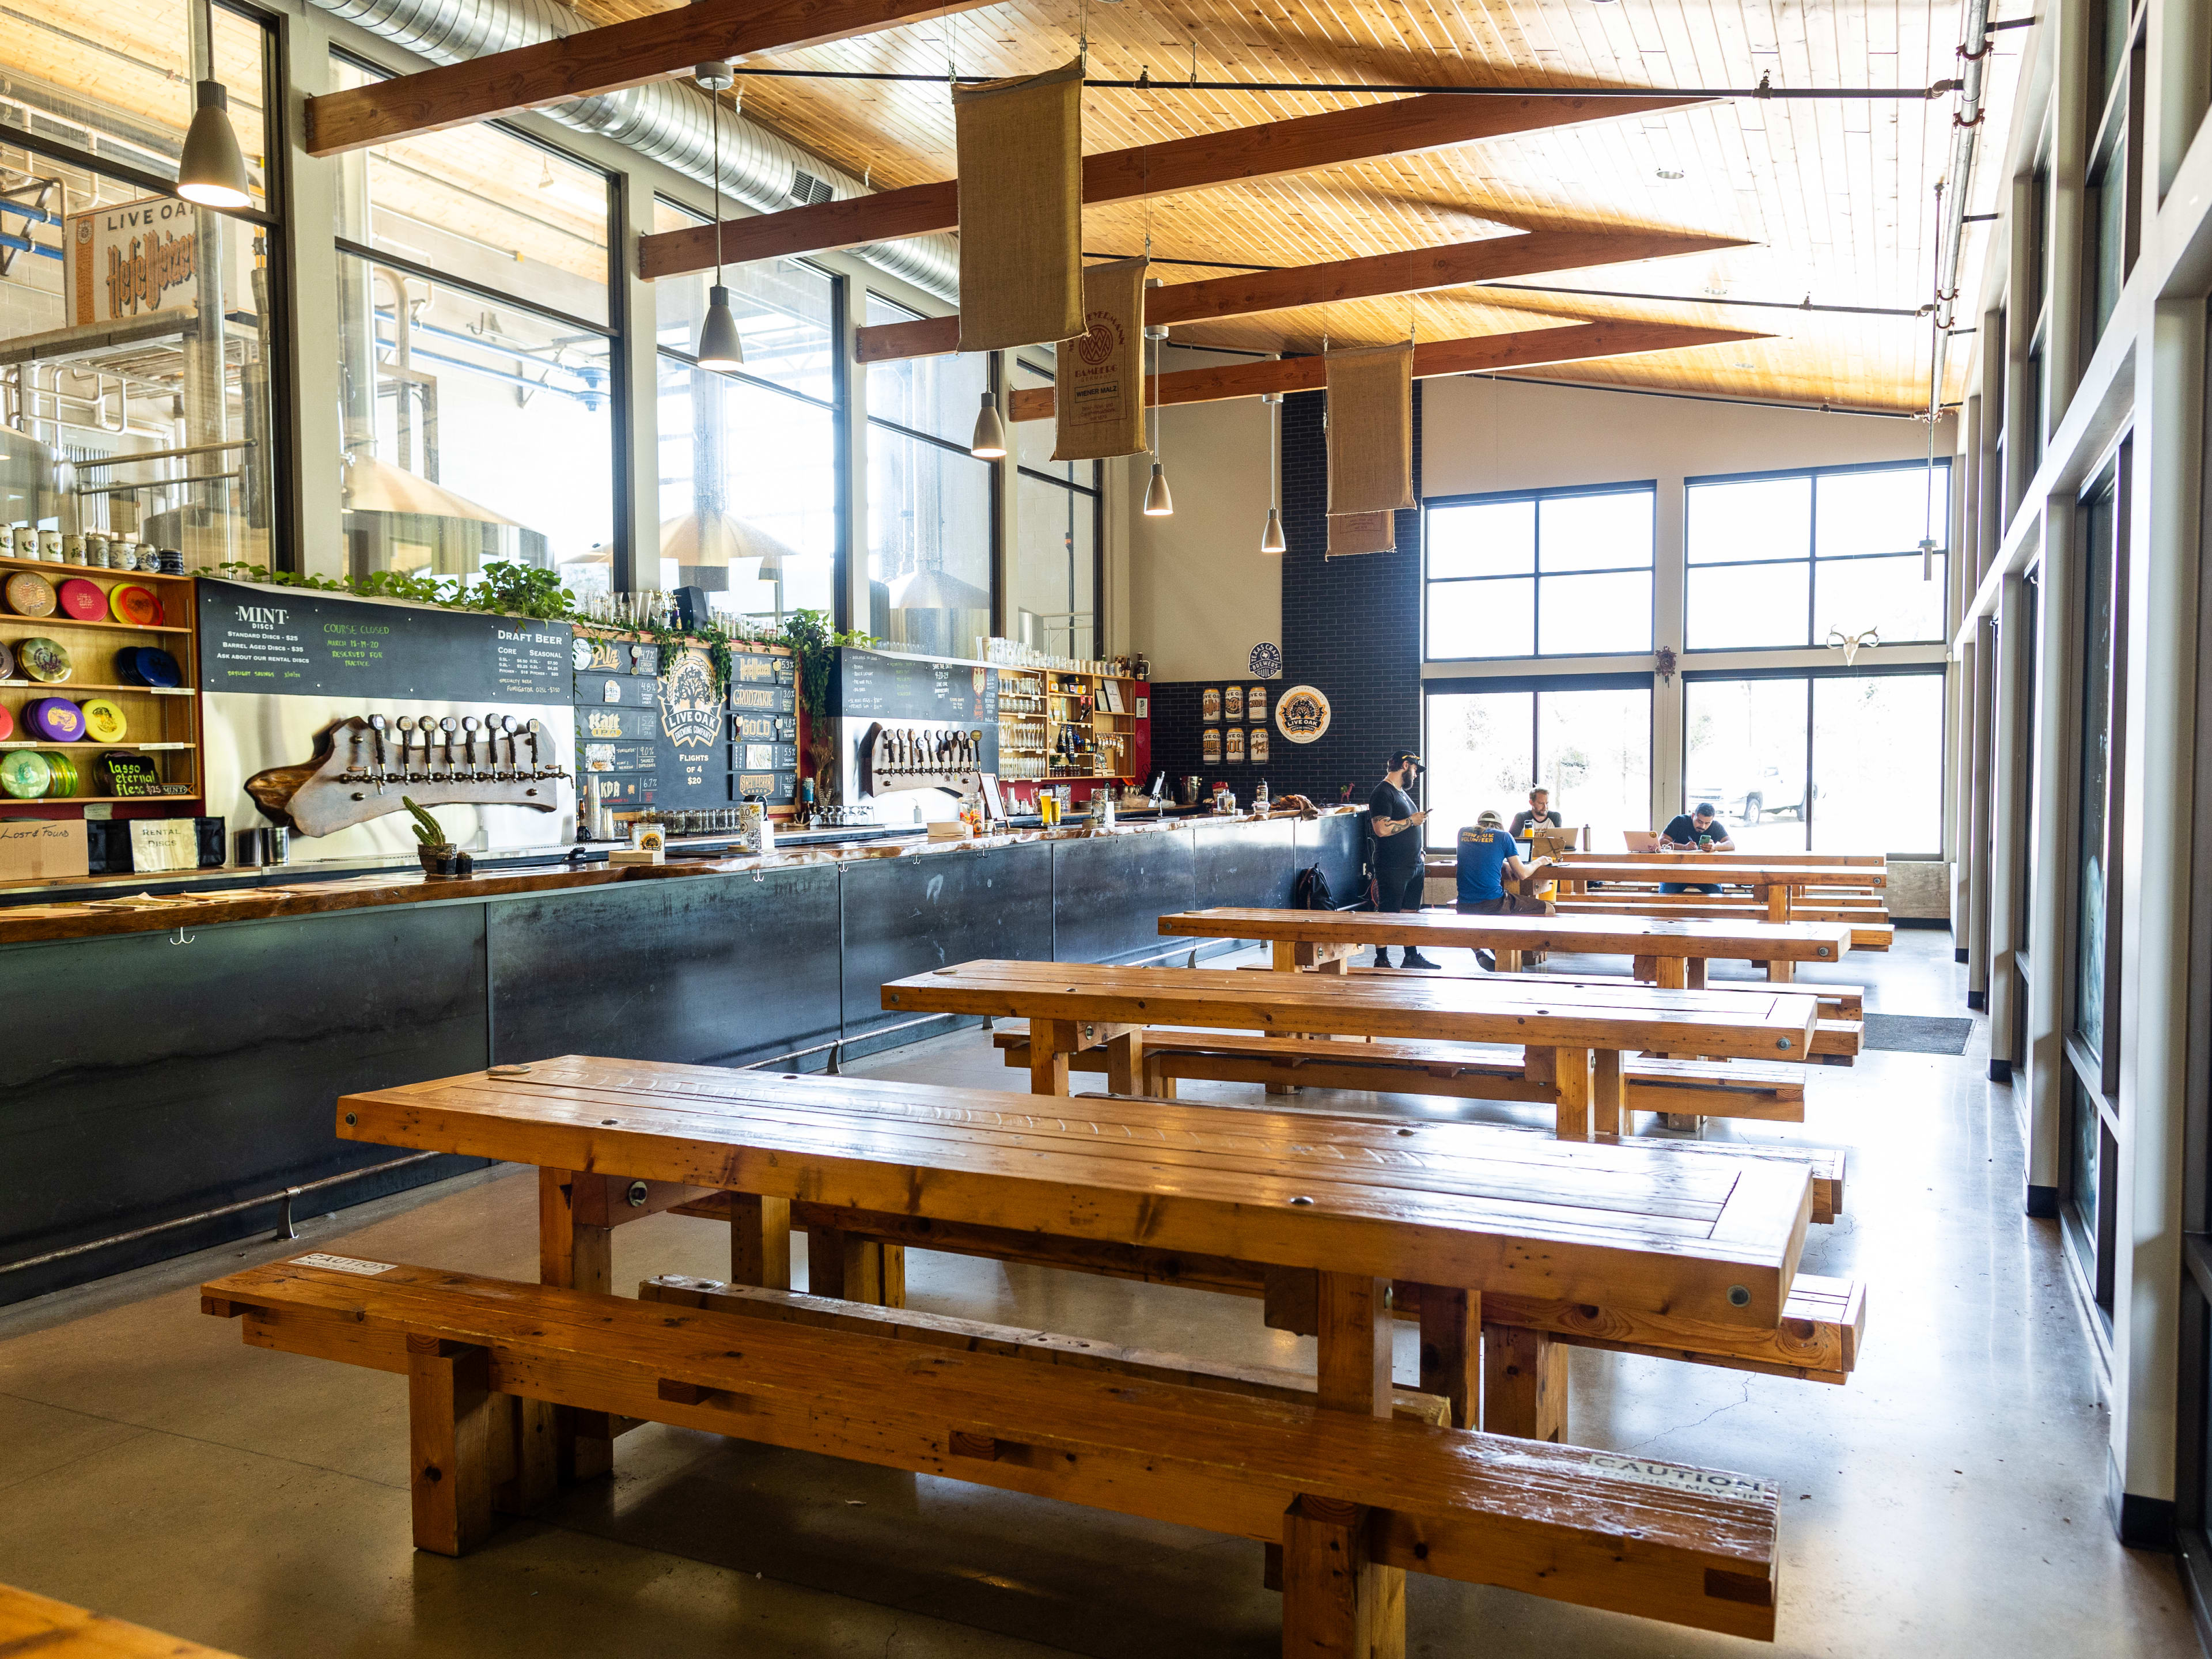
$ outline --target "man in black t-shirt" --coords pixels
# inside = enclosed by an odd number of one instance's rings
[[[1419,809],[1409,791],[1416,785],[1423,764],[1416,753],[1402,750],[1393,752],[1384,778],[1370,799],[1369,826],[1372,838],[1370,865],[1375,879],[1377,911],[1389,913],[1417,912],[1421,908],[1425,876],[1424,838],[1419,830],[1429,814]],[[1407,946],[1399,965],[1406,969],[1436,969],[1439,965],[1421,957],[1416,946]],[[1374,966],[1389,967],[1388,945],[1376,945]]]
[[[1725,852],[1736,850],[1725,828],[1718,823],[1712,805],[1700,801],[1691,813],[1675,816],[1661,833],[1661,845],[1662,849]],[[1717,884],[1662,882],[1659,890],[1662,894],[1696,892],[1717,895],[1723,890]]]

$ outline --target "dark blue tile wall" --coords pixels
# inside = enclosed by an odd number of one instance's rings
[[[1273,730],[1268,765],[1205,768],[1200,763],[1200,690],[1228,682],[1154,683],[1152,694],[1153,768],[1224,781],[1248,800],[1263,775],[1275,794],[1297,792],[1328,805],[1345,797],[1363,802],[1378,782],[1390,750],[1420,743],[1419,621],[1420,514],[1417,507],[1396,514],[1396,548],[1392,553],[1327,560],[1325,395],[1286,397],[1283,408],[1281,512],[1288,545],[1282,581],[1283,677],[1269,688],[1274,696],[1293,685],[1312,685],[1328,697],[1332,713],[1328,732],[1310,744],[1292,744]],[[1414,491],[1421,494],[1422,394],[1417,381],[1413,394]]]

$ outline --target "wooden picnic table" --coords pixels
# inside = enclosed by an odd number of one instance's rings
[[[1341,977],[981,959],[890,982],[882,988],[886,1009],[918,1013],[945,1012],[1029,1020],[1033,1093],[1067,1095],[1071,1054],[1104,1046],[1113,1093],[1140,1094],[1146,1028],[1159,1025],[1297,1036],[1398,1038],[1522,1045],[1528,1079],[1552,1083],[1559,1136],[1577,1141],[1622,1128],[1624,1051],[1801,1062],[1809,1060],[1816,1011],[1809,998],[1753,990],[1735,994],[1728,1008],[1683,1005],[1659,988],[1382,976]]]
[[[0,1585],[0,1655],[37,1655],[39,1659],[234,1659],[225,1652],[8,1585]]]
[[[1553,873],[1565,891],[1583,891],[1590,882],[1648,884],[1655,881],[1749,887],[1767,907],[1768,920],[1779,922],[1791,920],[1793,894],[1815,888],[1881,888],[1886,886],[1886,871],[1862,866],[1808,866],[1786,863],[1745,862],[1738,856],[1683,854],[1629,860],[1579,859],[1559,866]]]
[[[638,1421],[666,1422],[1277,1540],[1285,1569],[1286,1648],[1341,1658],[1397,1650],[1398,1580],[1369,1573],[1364,1537],[1387,1563],[1771,1639],[1774,1489],[1696,1471],[1635,1466],[1718,1541],[1677,1551],[1688,1565],[1659,1581],[1652,1522],[1606,1487],[1589,1509],[1598,1540],[1587,1566],[1517,1499],[1438,1483],[1484,1456],[1618,1462],[1613,1455],[1404,1422],[1391,1368],[1394,1285],[1411,1285],[1422,1322],[1423,1375],[1455,1373],[1462,1401],[1483,1360],[1483,1294],[1624,1313],[1626,1328],[1682,1322],[1763,1342],[1784,1326],[1814,1198],[1811,1167],[1789,1159],[1701,1158],[1667,1146],[1559,1142],[1472,1125],[1409,1125],[1150,1099],[1064,1101],[938,1085],[569,1056],[342,1097],[341,1138],[531,1164],[539,1170],[540,1290],[441,1270],[313,1254],[204,1286],[203,1311],[246,1319],[248,1342],[409,1374],[411,1431],[430,1469],[412,1481],[418,1545],[457,1554],[488,1533],[493,1505],[521,1509],[550,1488],[549,1446],[576,1477],[611,1467],[612,1437]],[[849,1281],[850,1256],[809,1223],[809,1297],[768,1295],[790,1281],[787,1237],[794,1201],[807,1210],[1252,1263],[1310,1285],[1318,1358],[1307,1399],[1272,1383],[1253,1401],[1193,1388],[1198,1364],[998,1327],[908,1347],[888,1323],[870,1339],[815,1297],[884,1302]],[[734,1281],[757,1285],[750,1335],[730,1322],[740,1297],[659,1279],[640,1302],[611,1297],[612,1227],[719,1194],[728,1198]],[[1341,1520],[1334,1580],[1303,1565],[1314,1515]],[[1316,1627],[1316,1597],[1353,1592],[1370,1613]],[[1528,1391],[1531,1378],[1501,1371],[1492,1386]]]
[[[1352,953],[1366,945],[1491,949],[1502,973],[1517,971],[1522,952],[1554,951],[1631,956],[1638,976],[1667,988],[1697,988],[1705,983],[1705,963],[1715,958],[1766,962],[1771,981],[1788,982],[1796,962],[1838,963],[1850,949],[1850,929],[1844,924],[1591,915],[1468,915],[1437,910],[1385,913],[1224,907],[1162,915],[1158,926],[1163,935],[1255,939],[1270,943],[1275,968],[1340,972]]]

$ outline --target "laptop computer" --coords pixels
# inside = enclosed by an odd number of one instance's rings
[[[1652,853],[1660,850],[1660,837],[1656,832],[1646,830],[1625,830],[1623,834],[1626,850],[1631,853]]]

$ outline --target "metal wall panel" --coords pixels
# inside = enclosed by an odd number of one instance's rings
[[[771,872],[757,881],[749,873],[635,882],[494,903],[489,927],[495,1060],[525,1061],[568,1053],[714,1065],[743,1064],[836,1038],[840,1018],[837,869],[825,863]]]
[[[1180,830],[1060,841],[1049,843],[1054,857],[1054,957],[1061,961],[1107,962],[1159,954],[1169,944],[1158,933],[1158,915],[1193,907],[1195,894],[1194,838],[1214,831]]]
[[[1048,844],[1030,843],[974,852],[848,861],[843,867],[841,912],[843,946],[843,1030],[848,1036],[911,1018],[883,1011],[880,988],[886,981],[978,958],[1053,959],[1053,854]]]
[[[1334,904],[1343,908],[1364,897],[1363,874],[1364,818],[1351,813],[1297,823],[1295,866],[1298,871],[1317,864],[1331,890]]]
[[[1221,826],[1193,830],[1195,907],[1222,906],[1279,908],[1289,905],[1295,872],[1295,820]]]

